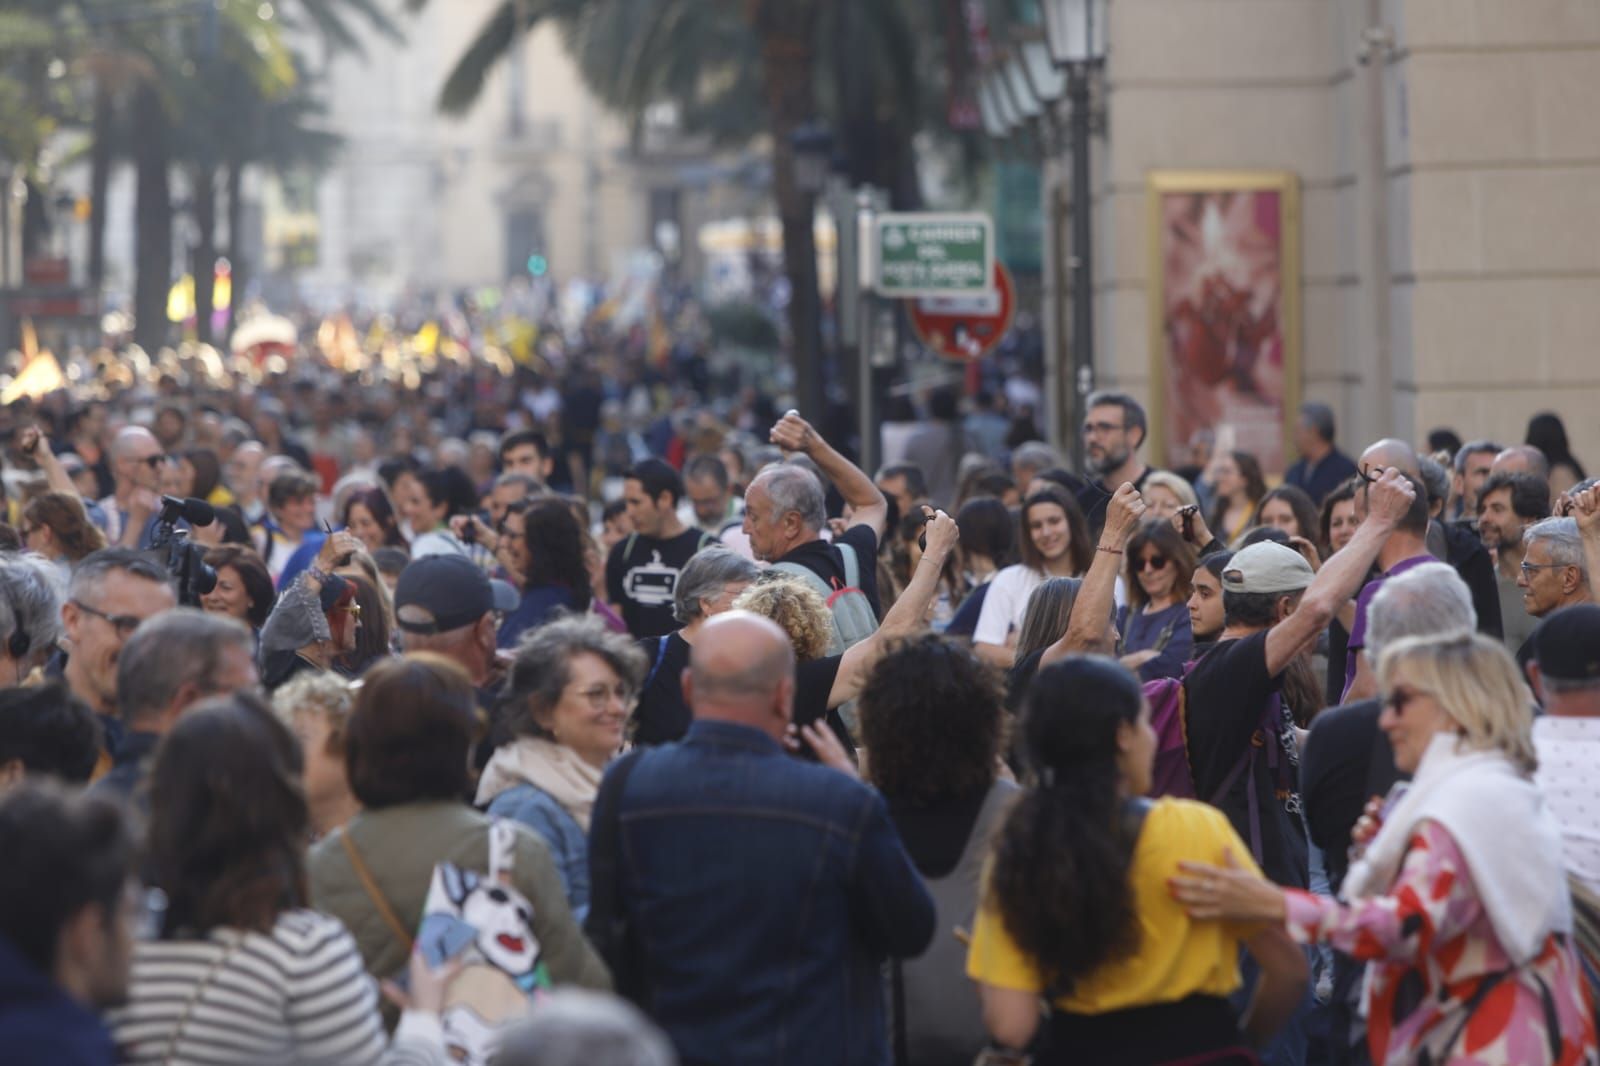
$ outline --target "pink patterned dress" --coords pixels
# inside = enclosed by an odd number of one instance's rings
[[[1466,863],[1450,834],[1433,821],[1422,821],[1412,835],[1402,867],[1388,895],[1347,904],[1295,890],[1287,891],[1288,931],[1300,943],[1326,943],[1369,964],[1366,998],[1369,1050],[1374,1063],[1474,1066],[1555,1066],[1600,1063],[1590,999],[1574,949],[1568,939],[1552,934],[1537,959],[1515,971],[1478,899]]]

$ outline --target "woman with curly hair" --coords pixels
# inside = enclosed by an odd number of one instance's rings
[[[532,501],[522,513],[524,570],[520,604],[502,622],[496,639],[501,649],[514,648],[524,633],[546,623],[561,612],[582,613],[587,611],[593,598],[586,565],[584,532],[565,503],[553,496]]]
[[[544,840],[557,867],[575,916],[581,924],[589,908],[588,835],[591,813],[605,768],[621,750],[630,710],[647,668],[645,657],[630,638],[610,631],[598,618],[568,616],[531,631],[517,649],[508,674],[501,710],[515,737],[495,750],[479,782],[475,802],[493,817],[509,818],[530,828]]]
[[[935,902],[939,930],[967,924],[976,907],[981,869],[991,838],[1018,786],[997,776],[1004,718],[996,676],[965,646],[931,634],[894,647],[873,669],[858,700],[863,744],[871,753],[869,778],[885,799],[897,831]],[[939,935],[927,951],[913,961],[891,961],[891,1002],[896,1045],[906,1049],[907,1061],[933,1066],[971,1063],[985,1043],[980,1007],[963,982],[963,948],[953,935]]]
[[[1306,985],[1306,960],[1281,926],[1249,926],[1193,918],[1169,895],[1168,882],[1185,859],[1222,864],[1226,855],[1254,870],[1249,851],[1220,811],[1198,802],[1171,798],[1147,801],[1156,741],[1139,681],[1119,663],[1087,655],[1046,666],[1032,683],[1022,724],[1022,743],[1031,778],[997,835],[993,861],[972,935],[966,973],[979,983],[985,1026],[1000,1045],[1025,1048],[1041,1026],[1040,995],[1049,995],[1045,1045],[1032,1059],[1037,1064],[1154,1064],[1203,1055],[1208,1063],[1252,1063],[1227,997],[1240,986],[1239,947],[1245,946],[1264,969],[1243,1028],[1258,1043],[1271,1036],[1296,1008]]]

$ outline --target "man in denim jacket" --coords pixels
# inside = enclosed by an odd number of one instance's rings
[[[686,1066],[762,1063],[769,1066],[889,1063],[889,1049],[881,967],[885,957],[912,957],[924,951],[934,932],[934,905],[893,827],[882,797],[847,773],[790,757],[785,748],[794,690],[794,655],[785,633],[769,621],[743,611],[712,618],[695,644],[684,687],[696,719],[682,741],[636,755],[612,810],[605,785],[595,811],[591,848],[596,887],[589,929],[640,1004],[668,1032]],[[614,866],[614,894],[600,889],[603,867]],[[601,841],[606,833],[616,833],[614,856]]]

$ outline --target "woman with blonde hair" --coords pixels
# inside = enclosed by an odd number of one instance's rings
[[[1199,506],[1198,497],[1189,482],[1178,475],[1165,471],[1150,471],[1140,488],[1149,515],[1169,521],[1184,506]]]
[[[1502,644],[1473,633],[1401,639],[1383,651],[1377,674],[1384,696],[1380,725],[1392,744],[1398,769],[1414,775],[1409,787],[1397,786],[1382,808],[1375,799],[1353,836],[1364,849],[1343,882],[1344,902],[1277,887],[1240,868],[1189,864],[1173,884],[1174,895],[1198,918],[1281,923],[1301,943],[1327,943],[1368,964],[1363,1003],[1372,1061],[1383,1063],[1593,1063],[1600,1061],[1591,1004],[1571,938],[1572,919],[1559,829],[1533,782],[1532,696]]]

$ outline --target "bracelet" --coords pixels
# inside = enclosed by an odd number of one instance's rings
[[[1117,555],[1124,555],[1124,550],[1117,548],[1109,548],[1098,544],[1095,549],[1100,552]]]

